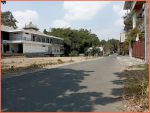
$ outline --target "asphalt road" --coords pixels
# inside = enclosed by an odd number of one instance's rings
[[[20,76],[4,79],[2,81],[2,111],[80,111],[122,111],[121,106],[122,102],[120,97],[122,93],[122,85],[123,79],[122,81],[120,73],[121,67],[117,60],[115,55],[96,60],[83,62],[69,65],[53,69],[49,69],[44,71],[36,72],[31,74],[27,74]]]

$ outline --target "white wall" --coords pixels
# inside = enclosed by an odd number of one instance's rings
[[[43,46],[42,44],[38,44],[28,43],[24,43],[23,46],[23,53],[37,53],[44,52],[48,52],[48,45]]]
[[[52,45],[52,54],[60,54],[60,46],[58,45]]]
[[[49,45],[44,45],[44,46],[41,44],[37,44],[33,43],[35,44],[31,43],[23,43],[23,53],[47,53],[51,51],[49,49],[50,47]],[[64,52],[60,52],[60,46],[58,45],[51,45],[51,46],[52,51],[51,49],[52,53],[53,54],[61,54]]]
[[[23,32],[22,35],[23,38],[22,39],[29,41],[31,41],[31,34],[27,33],[29,34]]]
[[[120,42],[125,42],[126,37],[125,33],[121,33],[120,36]]]

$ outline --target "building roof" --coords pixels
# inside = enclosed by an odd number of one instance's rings
[[[39,31],[34,30],[22,29],[14,29],[16,30],[11,30],[8,32],[23,32],[33,34],[47,37],[52,38],[63,40],[65,40],[63,38],[55,37],[56,36],[47,35]]]
[[[36,25],[32,24],[32,21],[31,23],[30,21],[28,25],[24,25],[26,26],[22,29],[30,29],[39,30]]]
[[[27,24],[23,29],[15,29],[12,27],[7,26],[3,25],[1,25],[1,31],[10,32],[23,32],[31,34],[39,35],[45,37],[53,38],[57,39],[64,40],[63,38],[55,37],[56,36],[47,35],[39,31],[37,30],[39,30],[36,26],[31,23],[33,22],[30,22],[28,26]],[[25,29],[25,27],[26,27],[26,28]]]
[[[1,25],[1,31],[8,32],[11,30],[14,30],[14,28],[9,26]]]

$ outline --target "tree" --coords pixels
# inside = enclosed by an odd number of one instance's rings
[[[100,46],[102,46],[104,50],[105,54],[109,54],[115,52],[117,52],[118,48],[119,40],[113,39],[111,39],[107,41],[103,40],[100,41]]]
[[[47,34],[48,33],[46,29],[44,29],[43,32],[45,34]]]
[[[9,11],[5,11],[7,12],[2,12],[2,24],[8,26],[15,28],[17,28],[16,22],[18,21],[14,18],[14,17],[12,13]]]
[[[64,40],[64,51],[65,53],[63,54],[68,55],[73,51],[77,51],[80,55],[80,53],[84,53],[86,48],[88,48],[94,46],[99,46],[99,40],[96,34],[92,34],[90,30],[84,29],[79,29],[79,30],[68,28],[53,28],[52,27],[51,32],[46,33],[49,35],[51,35],[63,38]]]
[[[124,30],[127,32],[131,30],[132,28],[132,23],[133,25],[131,16],[127,17],[129,16],[125,16],[124,19],[124,23],[125,27],[124,25]]]
[[[85,56],[102,56],[103,54],[104,53],[100,50],[101,49],[97,47],[94,47],[87,49],[85,53]]]
[[[132,29],[130,32],[129,32],[127,36],[127,40],[125,41],[130,42],[137,40],[136,39],[138,33],[141,37],[142,35],[141,31],[137,28]]]
[[[117,52],[118,48],[119,40],[113,39],[111,39],[107,41],[110,51],[111,52]]]
[[[104,46],[107,42],[105,40],[101,40],[100,43],[101,46]]]

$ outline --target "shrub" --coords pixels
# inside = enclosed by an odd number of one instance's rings
[[[59,59],[56,61],[60,64],[64,63],[65,62],[60,59]]]
[[[102,56],[103,54],[102,50],[101,52],[99,48],[93,47],[92,49],[87,49],[89,50],[85,51],[85,54],[84,52],[85,56]]]
[[[78,51],[74,50],[70,52],[72,53],[69,54],[69,56],[79,56],[79,55]]]

